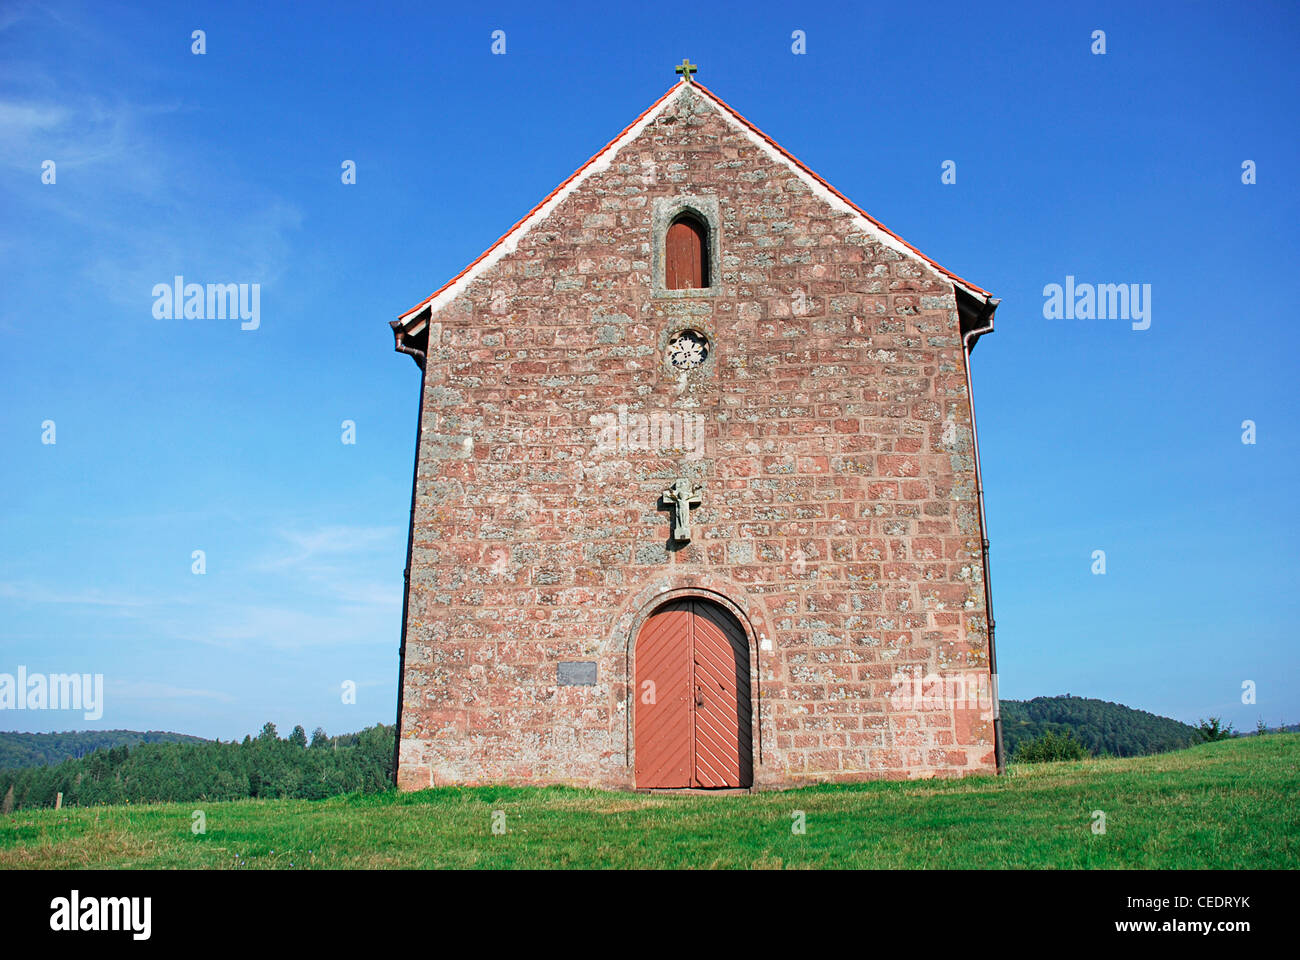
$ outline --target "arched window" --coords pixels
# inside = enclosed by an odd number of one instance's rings
[[[709,253],[707,227],[700,219],[688,212],[678,216],[670,225],[665,240],[665,285],[668,290],[701,289],[709,286]]]

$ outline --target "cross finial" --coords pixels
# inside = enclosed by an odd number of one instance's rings
[[[690,83],[693,75],[698,69],[697,65],[691,64],[688,58],[684,58],[682,64],[676,66],[674,71],[678,74],[683,76],[685,82]]]

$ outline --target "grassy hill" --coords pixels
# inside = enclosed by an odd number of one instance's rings
[[[1025,701],[1002,701],[1003,736],[1007,757],[1013,757],[1018,744],[1034,739],[1048,732],[1063,734],[1068,730],[1095,755],[1106,754],[1122,757],[1144,755],[1188,747],[1200,741],[1193,726],[1113,702],[1067,695],[1062,696],[1040,697]]]
[[[444,788],[411,793],[356,794],[319,801],[263,800],[24,811],[0,818],[0,869],[58,868],[551,868],[609,867],[722,868],[1300,868],[1300,810],[1293,797],[1300,774],[1300,735],[1282,734],[1223,741],[1148,757],[1012,767],[1008,776],[810,787],[796,791],[724,796],[664,796],[553,788]],[[199,807],[206,814],[206,834],[191,833],[192,814]],[[805,814],[806,834],[791,832],[794,812]],[[491,821],[499,810],[509,832],[494,836]],[[1105,812],[1105,834],[1093,833],[1094,811]]]
[[[0,770],[54,764],[86,756],[98,749],[110,749],[124,745],[133,746],[143,743],[199,743],[208,742],[201,738],[177,733],[156,731],[103,730],[99,731],[74,731],[43,733],[0,732]]]
[[[247,798],[316,800],[359,790],[382,792],[392,780],[393,727],[380,725],[352,734],[330,737],[320,728],[309,739],[301,725],[286,739],[268,722],[256,738],[248,737],[241,743],[209,741],[172,733],[113,731],[48,734],[0,734],[0,796],[13,789],[12,804],[17,809],[52,807],[61,792],[64,807],[130,803],[227,801]],[[1018,746],[1046,733],[1070,732],[1095,755],[1135,756],[1186,747],[1199,740],[1191,726],[1118,704],[1068,696],[1003,702],[1004,744],[1013,761]]]

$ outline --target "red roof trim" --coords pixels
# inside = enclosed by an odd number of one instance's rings
[[[595,162],[634,127],[653,111],[678,89],[679,84],[670,87],[667,91],[567,178],[554,189],[473,261],[441,287],[412,308],[398,316],[403,319],[426,305],[468,273],[480,262],[505,241],[509,236],[591,165]]]
[[[989,292],[947,270],[871,216],[773,140],[705,86],[697,82],[691,84],[703,92],[714,102],[774,149],[791,164],[810,177],[874,226],[894,239],[945,276],[984,296],[990,296]],[[670,88],[617,135],[553,190],[467,266],[418,304],[398,316],[401,322],[412,314],[424,307],[470,272],[536,213],[617,143],[620,139],[671,96],[680,90],[683,83],[679,82]]]
[[[970,289],[987,297],[990,293],[946,269],[878,221],[787,151],[705,86],[697,82],[693,85],[700,89],[741,123],[776,150],[787,160],[816,181],[859,214],[883,232],[892,237],[940,272]]]

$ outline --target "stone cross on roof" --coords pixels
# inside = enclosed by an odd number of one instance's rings
[[[675,66],[675,72],[683,77],[687,83],[691,83],[692,75],[698,71],[697,65],[691,64],[688,58],[684,58],[682,64]]]

